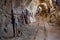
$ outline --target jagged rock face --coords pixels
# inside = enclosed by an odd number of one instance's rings
[[[30,22],[35,22],[36,21],[35,16],[37,8],[36,3],[35,4],[36,0],[34,0],[30,1],[32,0],[28,1],[26,0],[25,2],[22,0],[22,4],[21,2],[20,6],[18,6],[18,7],[13,10],[15,10],[14,13],[16,13],[21,14],[23,10],[24,11],[26,8],[29,12],[29,15],[31,12],[31,15],[29,16]],[[32,18],[31,16],[32,14]],[[27,3],[28,3],[28,4],[27,5]]]
[[[29,3],[33,0],[14,0],[15,2],[14,1],[15,8],[20,7],[24,7],[28,5],[29,5]]]
[[[0,33],[1,36],[0,37],[6,36],[5,37],[12,36],[12,32],[13,30],[12,29],[11,18],[8,18],[12,16],[8,15],[10,16],[7,15],[11,13],[11,0],[0,0],[0,26],[1,30],[0,28],[1,34]],[[10,25],[10,26],[9,27],[9,25]],[[10,30],[9,31],[9,29],[10,29]],[[10,33],[11,33],[11,34],[10,35]],[[7,35],[8,33],[8,36]]]
[[[11,13],[11,0],[0,0],[0,8],[4,9],[5,10],[9,13]]]
[[[24,24],[26,24],[24,19],[23,16],[26,16],[25,14],[25,9],[27,9],[28,10],[28,14],[27,17],[29,17],[27,18],[29,22],[30,21],[32,23],[32,22],[36,22],[35,15],[36,14],[37,7],[35,3],[36,2],[36,0],[13,0],[13,3],[14,3],[13,13],[14,12],[14,18],[15,18],[15,27],[17,27],[17,29],[20,31],[21,27],[24,26]],[[9,14],[11,14],[11,7],[13,7],[11,5],[12,3],[11,0],[7,0],[7,2],[5,1],[5,3],[4,3],[4,0],[1,2],[1,0],[0,1],[1,5],[0,5],[1,8],[3,8],[5,11],[7,11],[7,12],[4,12],[0,10],[0,31],[1,31],[1,35],[0,35],[1,38],[3,35],[4,37],[10,37],[10,36],[13,36],[13,26],[12,27],[11,18],[8,18],[12,16],[10,15]],[[8,14],[8,15],[5,16],[4,14]],[[2,5],[4,6],[2,7]],[[24,12],[22,13],[22,11]],[[7,13],[7,12],[9,12]],[[15,15],[15,14],[17,14]],[[8,16],[9,15],[9,17]],[[6,4],[5,4],[6,3]],[[23,19],[22,18],[23,18]],[[28,18],[29,18],[29,19]],[[23,28],[22,28],[23,29]],[[8,35],[8,36],[7,36]]]
[[[1,32],[0,32],[0,37],[7,37],[7,38],[13,36],[13,26],[12,27],[11,18],[8,17],[11,17],[11,15],[9,15],[9,14],[11,14],[11,3],[9,2],[6,3],[6,5],[3,5],[3,7],[2,7],[4,9],[4,11],[2,11],[0,10],[1,13],[0,13],[0,30]],[[26,7],[25,8],[21,6],[19,4],[18,7],[14,7],[14,15],[15,13],[20,15],[15,15],[15,22],[17,24],[17,26],[20,31],[20,28],[22,26],[22,22],[21,22],[21,15],[20,14],[22,14],[22,12],[24,9],[27,9],[28,10],[27,7],[30,9],[29,12],[33,12],[35,8],[33,8],[34,6],[32,5],[32,3]],[[32,10],[29,7],[30,6],[31,8],[33,8]],[[5,14],[8,14],[8,15],[5,16]],[[22,7],[23,9],[19,8]],[[27,5],[27,2],[25,6]],[[32,17],[31,18],[33,19]],[[6,11],[8,11],[6,12]],[[23,5],[24,6],[24,5]],[[33,6],[33,7],[32,7]],[[8,13],[7,13],[8,12]],[[33,14],[34,15],[34,14]],[[31,21],[31,20],[30,20]],[[8,36],[7,36],[8,35]]]
[[[6,2],[6,0],[2,0],[2,3],[0,0],[1,5],[0,6],[3,10],[1,11],[0,9],[0,16],[1,14],[0,19],[0,23],[1,33],[2,35],[0,37],[4,36],[4,37],[8,37],[13,36],[13,27],[11,22],[11,18],[8,18],[12,16],[10,15],[9,14],[11,14],[11,6],[12,8],[11,4],[12,4],[11,0],[7,0]],[[31,0],[26,1],[28,0],[15,0],[13,1],[14,3],[14,14],[19,14],[20,15],[17,15],[15,15],[15,23],[18,25],[15,25],[19,27],[17,28],[20,28],[22,24],[21,21],[21,14],[20,16],[21,13],[22,15],[22,11],[27,7],[29,7],[28,3],[29,5],[31,1]],[[9,15],[9,17],[6,15],[4,14],[7,14]],[[32,8],[32,3],[31,6]],[[30,7],[29,9],[31,10]],[[32,10],[31,12],[33,12]],[[21,3],[21,4],[20,5],[20,3]],[[2,7],[2,5],[3,5],[3,6]],[[23,9],[22,10],[22,8],[23,8]],[[33,8],[33,10],[34,10],[34,9]],[[9,36],[7,36],[7,35],[8,35]]]
[[[0,36],[1,38],[2,36],[6,37],[12,36],[13,32],[13,28],[11,23],[8,17],[4,16],[0,16],[1,17],[0,20],[0,24],[1,22],[0,26],[1,30],[0,28],[1,33]],[[7,35],[8,33],[8,36]]]

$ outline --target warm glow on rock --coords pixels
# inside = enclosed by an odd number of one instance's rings
[[[36,0],[36,5],[38,6],[40,4],[40,0]]]

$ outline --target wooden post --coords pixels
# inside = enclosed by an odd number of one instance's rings
[[[13,35],[15,38],[15,22],[13,10],[14,4],[13,6],[13,1],[11,0],[11,9],[12,21],[13,31]]]

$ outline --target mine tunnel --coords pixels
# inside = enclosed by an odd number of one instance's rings
[[[60,40],[60,0],[0,0],[0,40]]]

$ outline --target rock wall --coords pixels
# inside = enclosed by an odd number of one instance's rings
[[[15,22],[15,29],[17,33],[17,29],[19,30],[20,32],[21,27],[26,24],[24,22],[26,21],[20,17],[23,17],[24,15],[22,13],[23,9],[24,11],[25,6],[26,6],[32,1],[30,0],[26,1],[28,0],[0,0],[0,32],[1,30],[0,39],[2,37],[3,38],[7,37],[6,38],[8,37],[12,37],[13,35],[13,28],[12,24],[11,13],[12,3],[13,1],[14,10],[13,8],[14,12],[13,10],[14,14]],[[16,26],[17,28],[16,30]],[[19,33],[19,34],[20,34],[21,33]],[[7,36],[7,35],[8,35],[9,36]]]

